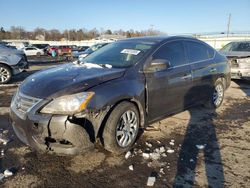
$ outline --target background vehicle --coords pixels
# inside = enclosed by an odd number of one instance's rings
[[[85,50],[89,48],[89,46],[78,46],[78,48],[73,50],[72,52],[73,56],[73,57],[78,58],[79,56],[79,55],[83,54]]]
[[[32,47],[35,47],[44,51],[45,55],[46,53],[47,48],[51,45],[47,44],[32,44]]]
[[[17,48],[16,49],[20,50],[31,45],[30,44],[29,42],[15,41],[16,42],[11,42],[10,41],[9,46],[13,46]]]
[[[67,55],[71,56],[72,54],[72,50],[70,46],[65,45],[63,46],[58,46],[58,54],[61,55]]]
[[[221,53],[225,54],[230,61],[231,63],[231,78],[234,79],[245,79],[250,80],[250,41],[242,41],[240,42],[232,42],[223,47],[220,51]]]
[[[0,84],[5,84],[9,82],[11,80],[12,76],[17,74],[28,68],[28,64],[26,56],[23,52],[1,45],[0,46]]]
[[[79,59],[87,57],[88,55],[99,49],[108,44],[110,43],[99,43],[97,44],[96,44],[90,47],[80,54],[78,55]]]
[[[50,55],[52,54],[52,51],[56,51],[57,55],[58,53],[58,46],[50,46],[46,48],[47,54]]]
[[[107,150],[116,153],[121,153],[129,150],[136,140],[139,128],[143,128],[152,123],[160,120],[171,114],[179,112],[198,104],[204,103],[210,108],[218,108],[222,103],[224,96],[224,91],[230,86],[230,66],[226,57],[222,55],[205,43],[193,38],[174,37],[151,37],[133,38],[112,43],[92,53],[83,60],[35,73],[28,78],[21,84],[11,103],[11,113],[12,125],[18,137],[25,143],[41,151],[46,150],[61,154],[73,154],[82,152],[93,145],[98,138]],[[29,106],[22,108],[19,101],[33,101]]]
[[[26,47],[21,50],[25,53],[26,56],[39,56],[44,55],[44,50],[34,47]]]

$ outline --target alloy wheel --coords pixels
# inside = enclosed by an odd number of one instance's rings
[[[128,110],[122,115],[116,129],[116,140],[119,146],[124,147],[126,147],[132,143],[137,135],[137,132],[139,127],[137,118],[136,113],[130,110]]]
[[[222,85],[221,84],[217,84],[219,85],[216,85],[213,95],[213,102],[215,106],[219,106],[223,99],[224,91],[224,89]]]
[[[0,67],[0,83],[4,83],[5,82],[10,78],[10,74],[8,70],[4,67]]]

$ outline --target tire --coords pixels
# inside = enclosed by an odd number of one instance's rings
[[[139,113],[135,105],[129,102],[122,102],[116,106],[110,114],[105,124],[105,125],[102,136],[104,148],[109,151],[113,153],[118,154],[128,151],[134,143],[137,137],[139,128],[140,121],[139,117]],[[125,122],[131,122],[126,124],[125,123]]]
[[[36,56],[40,57],[41,55],[41,53],[39,52],[37,52]]]
[[[11,79],[12,77],[12,73],[11,69],[7,66],[2,64],[0,64],[0,84],[4,84],[8,83]]]
[[[206,105],[206,107],[210,108],[211,109],[215,109],[220,107],[223,101],[224,97],[225,88],[222,79],[221,81],[220,79],[216,81],[213,87],[211,93],[210,91],[209,99]]]

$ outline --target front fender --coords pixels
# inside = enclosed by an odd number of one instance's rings
[[[10,66],[15,66],[20,61],[22,57],[18,55],[14,54],[9,54],[11,55],[0,55],[0,62],[6,64]]]
[[[122,78],[120,79],[114,80],[100,85],[90,89],[88,90],[95,92],[94,96],[88,104],[86,109],[89,111],[96,112],[102,114],[105,112],[105,116],[110,113],[108,111],[112,110],[115,105],[122,101],[127,100],[128,100],[134,103],[138,108],[140,115],[141,122],[141,126],[144,127],[145,123],[145,89],[144,82],[137,79],[129,80]],[[103,115],[100,122],[99,120],[99,124],[94,126],[95,132],[98,132],[101,126],[104,119]]]

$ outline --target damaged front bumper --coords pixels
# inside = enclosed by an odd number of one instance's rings
[[[60,154],[66,155],[77,154],[81,153],[94,147],[95,139],[102,120],[104,116],[100,114],[98,114],[95,116],[88,114],[83,115],[77,118],[72,116],[62,115],[51,115],[35,113],[34,111],[31,111],[26,114],[21,114],[16,107],[12,104],[10,112],[10,117],[12,126],[18,138],[24,143],[39,151]]]
[[[234,79],[241,79],[250,80],[250,57],[233,57],[235,58],[230,58],[231,66],[231,78]]]
[[[27,60],[27,57],[25,56],[23,56],[20,61],[19,61],[17,65],[13,66],[12,68],[13,72],[12,70],[13,75],[19,74],[20,73],[27,69],[29,69],[29,64]]]
[[[250,67],[249,69],[239,68],[231,68],[231,78],[234,79],[239,79],[250,80]]]

